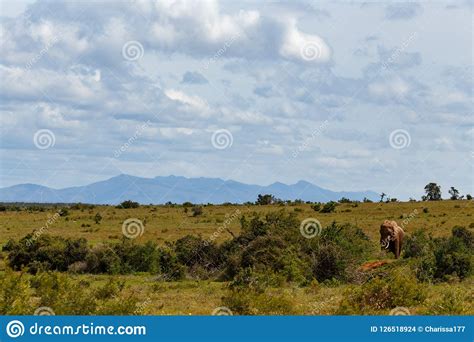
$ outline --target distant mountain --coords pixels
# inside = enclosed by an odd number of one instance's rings
[[[322,188],[305,181],[300,181],[295,184],[289,185],[281,183],[275,183],[265,186],[246,184],[231,180],[226,181],[218,178],[189,178],[173,176],[149,178],[144,178],[127,175],[121,175],[85,186],[55,189],[33,184],[21,184],[0,189],[0,202],[26,202],[49,203],[73,203],[77,202],[99,204],[116,204],[129,199],[144,204],[160,204],[168,202],[181,203],[188,201],[194,203],[213,203],[217,204],[226,202],[237,203],[254,202],[259,194],[271,194],[278,198],[285,200],[291,200],[300,199],[306,201],[313,201],[326,202],[331,200],[335,201],[344,197],[354,200],[361,200],[365,197],[376,201],[380,195],[372,191],[352,192],[336,192]]]

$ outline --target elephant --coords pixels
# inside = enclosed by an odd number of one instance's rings
[[[382,224],[380,228],[380,243],[382,249],[387,249],[394,253],[396,259],[398,259],[400,255],[401,250],[403,241],[403,238],[405,234],[402,228],[394,221],[385,220]]]

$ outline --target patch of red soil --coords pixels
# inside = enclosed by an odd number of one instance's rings
[[[359,267],[359,270],[364,271],[368,271],[382,266],[391,262],[390,260],[380,260],[382,261],[378,261],[368,262],[364,264]]]

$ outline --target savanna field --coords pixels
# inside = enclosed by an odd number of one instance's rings
[[[57,314],[207,315],[222,311],[238,314],[299,314],[303,315],[370,314],[385,315],[400,307],[412,314],[432,315],[474,314],[472,265],[473,261],[474,202],[466,200],[444,200],[440,201],[374,203],[351,202],[338,204],[324,211],[325,204],[294,203],[265,205],[182,205],[142,206],[126,209],[110,206],[72,205],[5,205],[0,213],[0,243],[2,247],[0,269],[0,314],[32,314],[39,308],[47,308]],[[379,225],[385,220],[395,220],[406,232],[401,258],[396,260],[392,254],[379,247]],[[302,234],[300,223],[311,217],[321,222],[322,231]],[[123,223],[131,219],[140,222],[124,235]]]

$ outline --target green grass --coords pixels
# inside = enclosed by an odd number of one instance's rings
[[[414,215],[404,227],[407,234],[419,228],[425,229],[435,236],[445,236],[450,234],[452,227],[458,225],[468,227],[474,224],[474,201],[448,201],[435,202],[368,203],[359,203],[357,207],[350,203],[338,205],[335,212],[325,214],[314,211],[309,204],[290,206],[271,205],[267,206],[221,206],[204,206],[202,216],[192,217],[191,210],[185,213],[183,207],[144,206],[134,209],[117,209],[111,206],[97,206],[93,209],[81,211],[69,209],[69,216],[61,217],[46,229],[49,234],[67,237],[83,237],[93,243],[108,241],[118,241],[122,236],[122,222],[129,218],[138,218],[144,222],[145,231],[138,241],[143,242],[150,240],[162,244],[168,241],[174,241],[188,234],[201,235],[205,238],[209,237],[225,223],[226,216],[232,216],[238,209],[242,215],[248,215],[253,212],[262,213],[284,209],[295,212],[301,220],[311,217],[318,219],[324,227],[333,221],[340,223],[351,223],[360,227],[371,239],[378,240],[380,223],[386,219],[395,220],[401,225],[404,217]],[[46,225],[47,220],[56,212],[52,207],[43,212],[9,211],[0,213],[0,244],[5,243],[9,238],[17,239]],[[229,221],[228,226],[233,233],[238,233],[240,225],[238,218]],[[225,231],[217,237],[218,243],[231,238],[230,234]],[[103,218],[99,225],[94,222],[95,213],[100,213]],[[423,212],[423,208],[428,208],[428,213]]]

